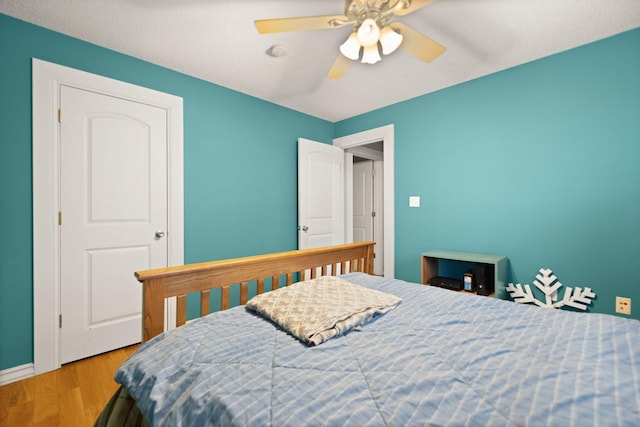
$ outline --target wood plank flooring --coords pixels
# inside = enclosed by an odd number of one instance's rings
[[[113,378],[115,371],[124,360],[137,349],[139,345],[135,345],[64,365],[60,369],[6,385],[0,387],[0,427],[58,426],[71,427],[83,427],[92,426],[106,403],[118,387]]]

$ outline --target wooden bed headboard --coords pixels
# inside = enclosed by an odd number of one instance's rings
[[[273,283],[280,283],[280,276],[286,276],[285,285],[292,285],[295,275],[299,274],[300,280],[328,274],[342,274],[355,271],[373,274],[374,242],[369,241],[334,246],[245,257],[135,272],[135,276],[143,285],[143,341],[147,341],[164,331],[164,306],[166,298],[177,296],[176,326],[183,325],[186,321],[186,294],[200,292],[201,317],[210,313],[210,289],[221,288],[221,310],[229,309],[229,295],[232,286],[240,286],[240,304],[247,303],[248,282],[256,282],[256,291],[258,295],[264,292],[265,279],[271,279]]]

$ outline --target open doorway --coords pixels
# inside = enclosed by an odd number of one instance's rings
[[[385,277],[393,278],[395,273],[394,252],[395,252],[394,223],[395,214],[394,207],[394,125],[388,125],[334,139],[333,145],[344,149],[346,158],[345,167],[346,171],[345,218],[345,228],[346,242],[353,241],[353,189],[352,175],[354,152],[358,157],[362,157],[366,151],[370,156],[375,151],[382,156],[380,167],[382,172],[379,176],[382,197],[378,198],[383,207],[377,211],[375,215],[380,215],[381,231],[378,236],[384,238],[380,242],[376,239],[376,258],[380,257],[382,268],[381,274]]]

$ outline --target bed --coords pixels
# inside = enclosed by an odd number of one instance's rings
[[[144,344],[116,371],[116,381],[122,385],[106,406],[95,425],[228,426],[467,426],[640,426],[640,321],[609,315],[548,309],[372,275],[373,242],[365,242],[331,247],[233,259],[136,273],[144,288]],[[344,284],[398,299],[395,305],[313,346],[259,311],[247,308],[256,300],[326,283]],[[163,333],[165,297],[177,297],[177,322],[181,327]],[[202,317],[186,323],[186,294],[200,293]],[[213,293],[222,310],[209,314]]]

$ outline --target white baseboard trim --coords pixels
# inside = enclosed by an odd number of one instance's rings
[[[32,377],[35,375],[34,363],[29,363],[0,371],[0,386],[24,379]]]

